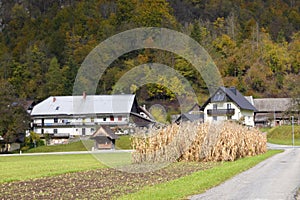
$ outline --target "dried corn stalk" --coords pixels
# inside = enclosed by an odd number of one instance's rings
[[[149,162],[165,162],[178,160],[191,161],[233,161],[239,158],[257,155],[266,152],[266,137],[261,134],[262,133],[255,128],[250,128],[231,122],[226,122],[222,123],[205,123],[201,124],[191,123],[187,123],[179,125],[174,124],[158,130],[150,130],[151,136],[141,131],[139,134],[132,138],[132,145],[135,151],[132,153],[133,163]]]

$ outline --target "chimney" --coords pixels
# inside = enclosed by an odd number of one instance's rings
[[[53,100],[53,104],[56,100],[56,98],[54,96],[52,102]]]
[[[84,90],[83,94],[83,98],[85,101],[86,97],[86,92]]]
[[[235,87],[231,87],[229,88],[232,93],[236,95],[237,93],[237,92]]]

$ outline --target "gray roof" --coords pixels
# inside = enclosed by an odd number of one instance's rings
[[[252,105],[255,107],[254,102],[254,100],[252,96],[245,96],[245,97],[251,104]]]
[[[247,100],[245,96],[244,96],[236,89],[232,87],[233,88],[220,87],[207,101],[203,106],[203,108],[210,102],[213,100],[220,101],[225,101],[225,96],[235,103],[241,108],[245,110],[251,110],[256,111],[256,109],[253,104],[249,103],[251,102],[251,98],[249,96]],[[217,94],[221,91],[225,92],[224,93],[223,95],[221,94]],[[217,95],[219,96],[216,96]]]
[[[50,97],[35,106],[34,107],[31,113],[31,116],[52,115],[72,115],[95,114],[113,114],[117,113],[121,114],[130,114],[135,99],[135,95],[88,95],[84,98],[83,96],[60,96]]]
[[[175,122],[179,122],[180,120],[183,121],[189,121],[193,122],[199,120],[204,119],[204,114],[202,113],[194,114],[184,113],[180,115],[175,121]]]
[[[240,108],[247,110],[252,110],[256,111],[256,108],[241,94],[238,90],[234,88],[230,88],[220,87],[228,96],[231,100],[235,102]]]
[[[261,112],[277,112],[283,112],[288,110],[292,104],[292,99],[290,98],[257,98],[259,99],[254,99],[254,104],[258,111]]]
[[[94,131],[93,135],[89,138],[94,139],[98,137],[105,136],[110,138],[111,139],[118,139],[118,136],[111,130],[109,126],[100,126],[98,130],[95,133]]]
[[[183,115],[182,113],[182,118],[185,118],[191,121],[195,121],[201,119],[205,118],[204,117],[204,114],[194,114],[184,113]]]

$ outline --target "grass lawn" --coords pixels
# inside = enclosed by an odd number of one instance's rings
[[[135,193],[130,194],[117,198],[122,200],[129,199],[144,199],[184,199],[189,196],[195,194],[203,193],[208,189],[217,185],[232,177],[237,174],[242,172],[254,166],[260,162],[282,151],[278,150],[271,150],[266,153],[262,155],[240,159],[234,162],[225,162],[218,166],[205,170],[196,172],[191,175],[180,178],[172,181],[159,184],[152,186],[147,186]]]
[[[0,157],[0,183],[13,181],[20,180],[24,180],[33,178],[37,178],[46,176],[50,176],[72,172],[87,170],[91,169],[104,168],[105,166],[96,160],[92,155],[88,154],[82,155],[60,155],[22,156],[10,156]]]
[[[116,140],[116,149],[132,149],[130,138],[130,136],[128,135],[123,135],[118,137],[120,138]]]
[[[84,145],[82,141],[73,142],[68,144],[64,144],[47,146],[40,146],[36,148],[32,148],[26,151],[23,152],[25,153],[32,153],[49,152],[62,152],[79,151],[87,151],[87,149],[85,145],[90,146],[94,145],[93,144],[93,141],[91,140],[87,141],[84,141]],[[88,150],[91,150],[91,146],[90,149]]]
[[[290,125],[286,125],[284,126],[278,126],[271,129],[267,132],[267,138],[268,142],[276,144],[288,145],[292,145],[292,126]],[[300,145],[300,126],[298,125],[294,125],[294,137],[295,145]]]
[[[89,150],[90,151],[94,145],[94,141],[92,140],[84,140],[82,141],[74,142],[67,144],[56,145],[46,146],[42,146],[35,148],[30,149],[26,151],[23,152],[25,153],[31,153],[50,152],[61,152],[80,151],[85,151]],[[122,135],[116,141],[116,149],[131,149],[131,145],[130,136],[126,135]]]
[[[271,130],[273,128],[269,127],[262,127],[258,129],[262,132],[267,132]]]

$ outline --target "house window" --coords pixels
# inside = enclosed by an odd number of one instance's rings
[[[93,128],[90,129],[91,133],[92,133],[96,130]]]
[[[122,121],[122,116],[118,116],[118,121]]]
[[[53,131],[54,134],[57,134],[58,132],[57,128],[56,130],[55,128]]]
[[[44,134],[44,129],[41,129],[41,134]]]
[[[114,121],[114,116],[110,116],[110,121]]]
[[[217,104],[213,104],[213,109],[216,110],[217,108]]]
[[[106,117],[105,118],[104,116],[103,121],[106,121]]]
[[[85,135],[86,133],[86,129],[84,128],[82,128],[82,135]]]
[[[54,118],[54,123],[58,123],[58,118]]]
[[[231,109],[231,104],[227,104],[227,109]]]

